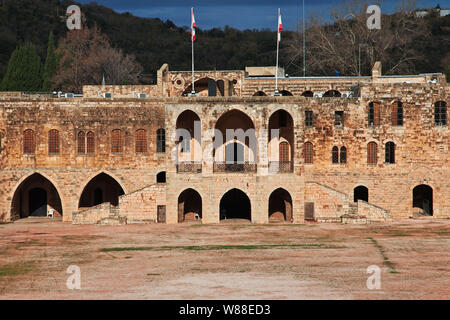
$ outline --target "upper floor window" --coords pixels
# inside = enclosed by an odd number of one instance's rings
[[[114,153],[119,153],[123,152],[123,134],[122,130],[118,129],[116,129],[112,131],[111,138],[111,152]]]
[[[339,161],[339,150],[337,146],[334,146],[332,149],[332,162],[333,164],[337,164]]]
[[[369,104],[369,111],[368,118],[369,126],[378,126],[380,123],[380,111],[379,106],[377,103],[371,102]]]
[[[311,164],[313,163],[313,159],[314,153],[313,144],[309,142],[306,142],[304,145],[304,149],[305,163],[307,164]]]
[[[377,149],[377,145],[375,142],[371,142],[368,144],[367,163],[370,164],[377,164],[378,160]]]
[[[290,161],[289,152],[289,143],[285,141],[284,141],[279,144],[279,161],[282,162],[288,162]]]
[[[340,150],[340,163],[343,164],[347,163],[347,150],[345,146],[342,146]]]
[[[447,111],[446,102],[442,101],[439,101],[435,103],[435,125],[439,126],[443,126],[447,125]]]
[[[388,163],[395,163],[395,143],[393,142],[389,142],[385,144],[385,162]]]
[[[82,131],[81,130],[78,134],[77,141],[77,146],[78,144],[77,150],[79,154],[84,154],[86,150],[86,144],[85,133]]]
[[[56,154],[59,153],[60,149],[59,142],[59,131],[55,129],[53,129],[49,131],[48,136],[48,152],[52,154]]]
[[[136,153],[143,153],[147,152],[147,145],[146,132],[144,129],[140,129],[136,131]]]
[[[94,153],[95,151],[95,146],[94,133],[91,131],[90,130],[87,134],[87,145],[86,143],[87,149],[87,153],[90,154]]]
[[[34,154],[35,152],[35,138],[34,131],[30,129],[28,129],[24,131],[23,135],[24,139],[23,144],[23,150],[25,154]]]
[[[397,101],[392,107],[392,111],[391,115],[392,123],[393,126],[402,126],[403,124],[403,106],[401,102],[399,101]]]
[[[313,112],[310,110],[306,110],[305,113],[305,126],[309,127],[312,126],[313,126]]]
[[[335,126],[343,126],[344,124],[344,112],[342,111],[335,111]]]
[[[165,151],[165,129],[160,128],[160,129],[157,130],[157,152],[159,152],[164,153]]]

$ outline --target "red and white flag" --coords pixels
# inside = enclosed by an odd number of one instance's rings
[[[194,13],[193,8],[191,8],[191,42],[194,42],[196,39],[195,27],[196,28]]]
[[[279,43],[281,39],[281,32],[283,28],[282,25],[281,12],[279,8],[278,22],[277,39]]]

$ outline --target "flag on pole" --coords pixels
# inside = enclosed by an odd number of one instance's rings
[[[281,12],[279,9],[278,22],[278,26],[277,37],[279,43],[281,39],[281,32],[283,28],[282,25]]]
[[[196,39],[195,27],[196,28],[194,13],[193,8],[191,8],[191,21],[192,19],[191,24],[191,42],[194,42]]]

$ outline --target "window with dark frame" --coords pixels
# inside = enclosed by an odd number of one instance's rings
[[[142,129],[140,129],[136,131],[136,144],[135,149],[136,147],[136,153],[146,153],[147,151],[147,147],[146,130]]]
[[[389,142],[385,144],[385,162],[388,163],[395,163],[395,143],[393,142]]]
[[[395,126],[402,126],[403,124],[403,106],[401,102],[399,101],[398,101],[393,105],[392,110],[392,125]]]
[[[335,111],[335,126],[344,126],[344,112],[342,111]]]
[[[25,154],[34,154],[35,152],[35,139],[34,132],[32,129],[28,129],[24,131],[24,146],[23,144],[24,149],[23,149]]]
[[[81,131],[78,133],[77,140],[77,152],[80,154],[85,154],[86,148],[85,132]]]
[[[60,150],[59,143],[59,131],[55,129],[53,129],[49,131],[48,136],[48,152],[51,154],[58,154]]]
[[[122,130],[118,129],[114,129],[111,134],[111,152],[114,153],[122,153],[123,151],[123,135]]]
[[[160,129],[157,130],[157,152],[160,153],[164,153],[165,151],[165,129],[160,128]]]
[[[305,163],[308,164],[312,164],[313,162],[314,151],[313,148],[313,144],[309,142],[306,142],[304,145],[304,149]]]
[[[442,101],[439,101],[435,103],[435,125],[438,126],[443,126],[447,125],[447,109],[446,102]]]
[[[310,127],[314,126],[313,125],[313,112],[310,110],[306,110],[305,113],[305,126]]]
[[[90,131],[87,134],[87,152],[88,154],[92,154],[95,153],[95,145],[94,132]]]
[[[337,146],[334,146],[332,149],[332,163],[335,164],[339,163],[339,150]]]
[[[279,161],[282,162],[288,162],[290,161],[289,152],[289,144],[285,141],[284,141],[279,144]]]
[[[347,163],[347,150],[345,146],[342,146],[340,150],[340,163],[343,164]]]
[[[377,155],[377,144],[374,142],[370,142],[368,145],[368,150],[367,163],[370,164],[377,164],[378,160]]]
[[[378,126],[380,123],[380,112],[379,105],[373,102],[370,102],[369,105],[369,111],[368,118],[369,126]]]

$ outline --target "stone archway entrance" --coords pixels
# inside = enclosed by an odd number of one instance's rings
[[[418,208],[422,210],[422,212],[420,213],[431,216],[433,215],[433,190],[430,186],[422,184],[417,186],[413,189],[413,208]]]
[[[13,220],[30,217],[45,217],[50,209],[54,209],[54,216],[61,216],[63,213],[61,200],[58,192],[54,185],[45,177],[38,173],[34,173],[23,181],[16,190],[12,199],[11,214],[11,219]]]
[[[199,193],[193,189],[186,189],[179,195],[178,200],[178,222],[191,221],[202,220],[202,199]]]
[[[112,177],[104,173],[100,173],[100,174],[91,179],[84,189],[81,195],[79,202],[79,208],[83,208],[95,206],[102,203],[106,202],[110,202],[113,206],[117,206],[119,201],[119,196],[124,194],[124,191],[120,184]]]
[[[233,189],[225,193],[220,202],[220,220],[235,219],[244,219],[251,220],[251,205],[250,200],[246,194],[242,191],[238,189]]]
[[[285,221],[292,222],[292,199],[289,193],[285,189],[279,188],[272,192],[269,198],[269,222],[274,222]]]

